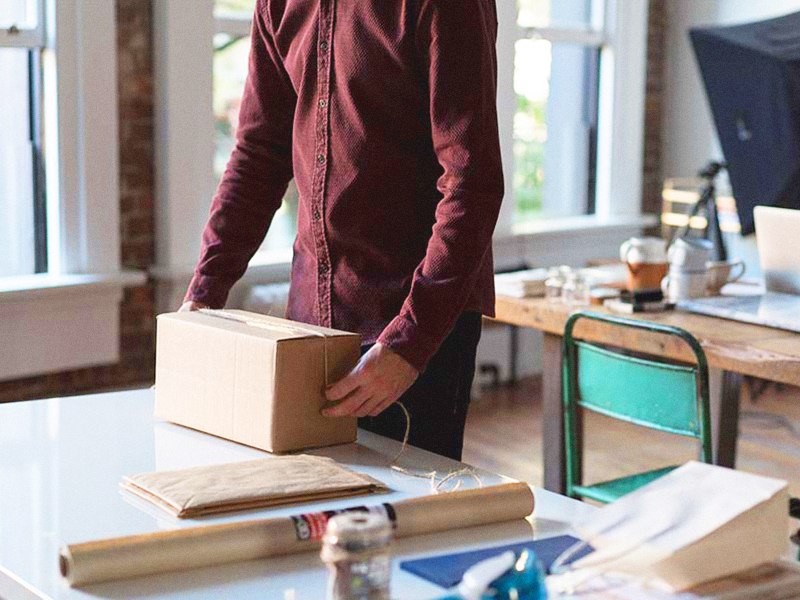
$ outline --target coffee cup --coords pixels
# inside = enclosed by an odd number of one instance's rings
[[[671,269],[677,269],[686,272],[702,272],[706,270],[707,263],[711,257],[713,250],[713,244],[708,240],[702,238],[688,237],[682,237],[674,240],[668,249],[667,256]]]
[[[706,291],[706,272],[687,272],[674,269],[670,269],[669,273],[664,278],[661,283],[661,289],[667,302],[674,303],[680,300],[703,297]]]
[[[736,260],[734,261],[713,261],[707,263],[707,274],[706,283],[708,293],[715,295],[719,294],[724,285],[737,281],[744,275],[746,266],[742,260]]]
[[[650,237],[632,238],[623,243],[620,249],[620,258],[627,266],[627,286],[630,291],[637,291],[658,289],[661,281],[668,271],[668,266],[666,252],[666,242],[660,238]]]

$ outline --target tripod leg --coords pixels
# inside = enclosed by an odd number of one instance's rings
[[[719,217],[716,202],[716,196],[713,192],[706,205],[707,219],[707,235],[714,245],[716,257],[716,260],[724,261],[727,260],[727,252],[719,222]]]

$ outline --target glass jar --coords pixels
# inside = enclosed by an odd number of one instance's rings
[[[578,272],[572,272],[567,277],[562,289],[562,298],[565,303],[576,306],[585,306],[590,304],[591,296],[590,284],[587,278],[582,275]]]
[[[390,568],[389,547],[392,537],[392,529],[388,516],[379,512],[352,512],[333,516],[328,522],[321,552],[321,557],[330,570],[328,593],[328,600],[389,600]]]
[[[548,301],[555,302],[563,302],[563,286],[566,280],[566,277],[571,271],[570,267],[565,266],[561,266],[548,269],[548,276],[545,282],[545,296]]]

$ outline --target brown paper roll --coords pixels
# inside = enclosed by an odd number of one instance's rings
[[[61,550],[60,565],[62,576],[73,586],[197,568],[214,565],[260,559],[318,549],[327,518],[335,513],[315,513],[293,517],[274,518],[153,533],[64,546]],[[500,485],[411,499],[384,506],[390,517],[395,518],[395,537],[405,537],[461,528],[492,524],[525,518],[533,512],[534,498],[530,487],[523,482]]]

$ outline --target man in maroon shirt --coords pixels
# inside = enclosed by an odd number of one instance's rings
[[[359,425],[399,439],[405,433],[403,412],[385,409],[400,398],[411,414],[411,443],[459,459],[482,314],[493,315],[494,300],[491,238],[504,192],[496,114],[496,8],[493,0],[257,0],[253,24],[249,71],[240,110],[237,142],[217,192],[203,236],[201,255],[182,310],[224,306],[228,293],[263,240],[290,180],[294,177],[300,198],[287,318],[357,332],[364,343],[362,358],[352,372],[325,392],[337,405],[325,414],[364,416]]]

